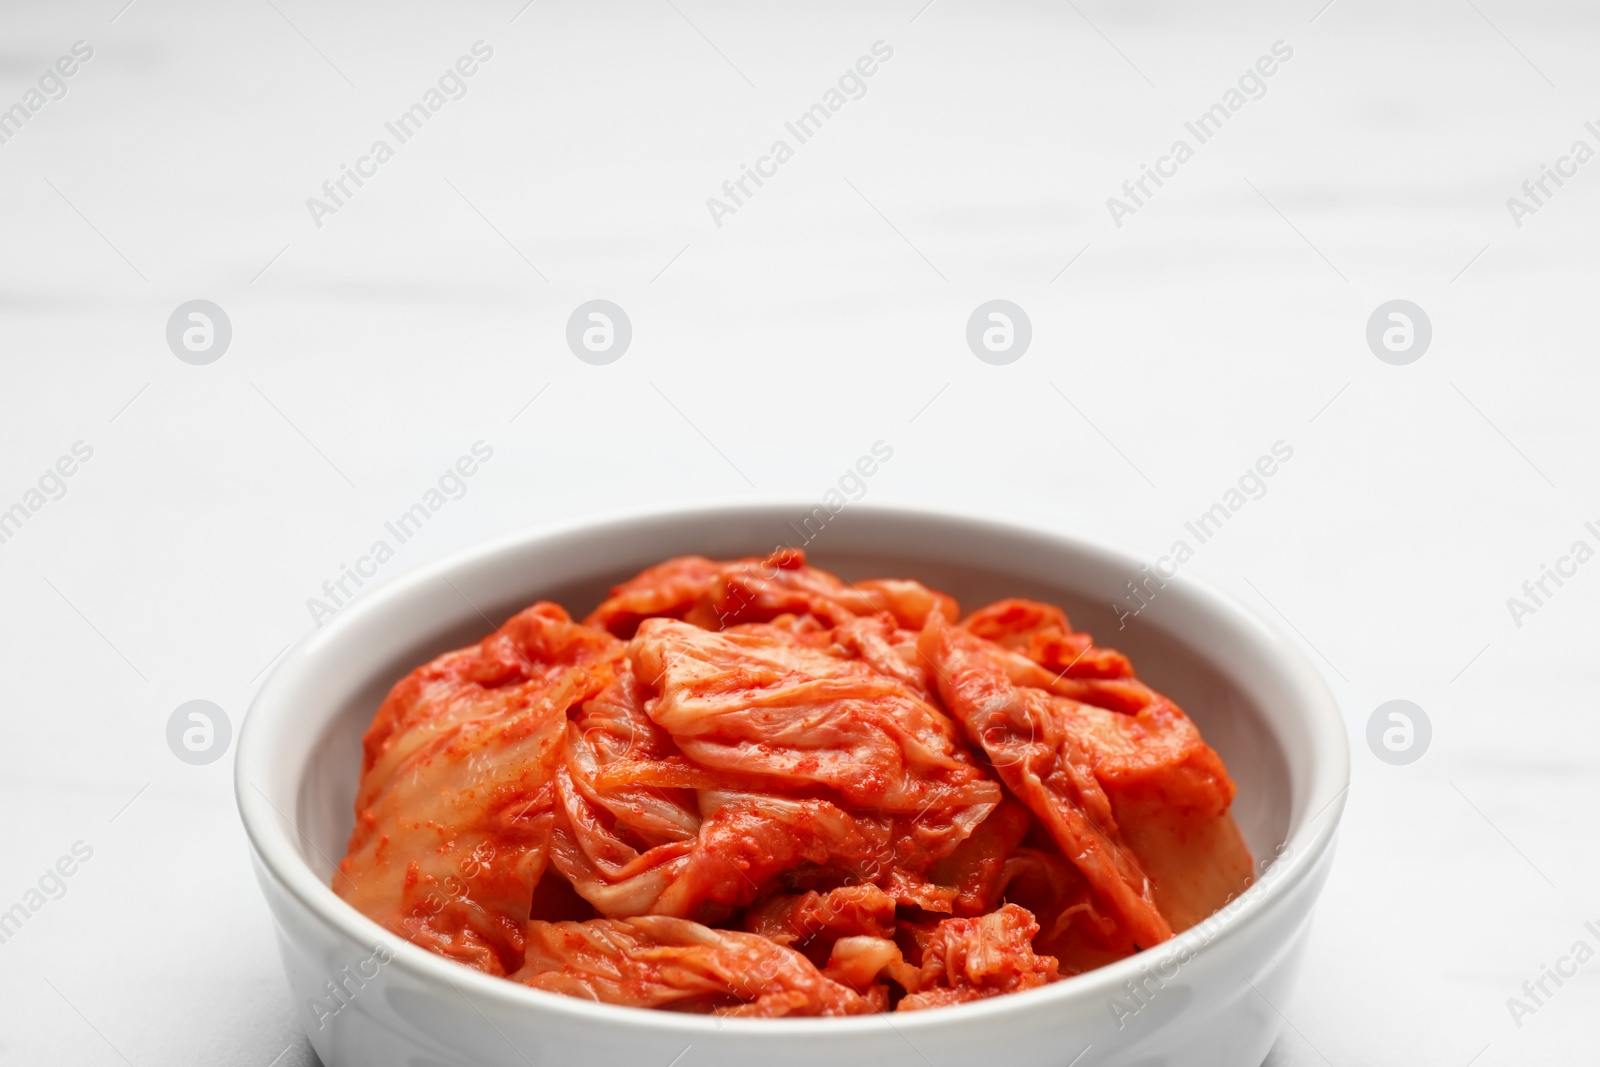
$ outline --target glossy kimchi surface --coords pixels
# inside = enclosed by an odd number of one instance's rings
[[[846,582],[785,549],[765,559],[673,558],[623,583],[582,622],[554,603],[534,603],[480,642],[423,664],[392,688],[366,734],[354,830],[333,886],[346,901],[399,936],[470,967],[547,991],[622,1005],[741,1016],[836,1015],[928,1009],[1045,985],[1155,945],[1205,918],[1251,882],[1252,860],[1229,812],[1235,788],[1219,758],[1177,704],[1140,682],[1127,658],[1075,630],[1057,606],[1007,598],[965,614],[951,597],[904,578]]]

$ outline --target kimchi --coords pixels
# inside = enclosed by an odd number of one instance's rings
[[[636,1007],[754,1017],[843,1015],[928,1009],[1044,986],[1153,946],[1205,919],[1251,882],[1253,861],[1229,812],[1235,788],[1221,760],[1175,702],[1139,681],[1128,658],[1075,630],[1059,607],[1007,598],[963,616],[952,597],[905,578],[848,582],[783,549],[764,559],[673,558],[621,584],[581,623],[553,602],[534,603],[477,644],[437,657],[393,686],[366,734],[354,829],[333,885],[343,899],[396,935],[469,967],[549,992]]]

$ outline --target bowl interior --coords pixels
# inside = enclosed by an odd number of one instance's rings
[[[1004,596],[1028,597],[1063,605],[1076,627],[1130,656],[1141,678],[1179,703],[1222,756],[1239,789],[1233,812],[1256,859],[1270,858],[1308,811],[1315,725],[1306,721],[1303,692],[1283,663],[1279,637],[1209,591],[1178,579],[1157,591],[1150,605],[1120,628],[1113,602],[1123,603],[1124,582],[1140,577],[1137,560],[1104,549],[997,524],[880,509],[852,508],[835,517],[805,546],[810,562],[848,578],[909,577],[956,596],[964,613]],[[297,736],[280,736],[280,767],[299,768],[280,781],[281,808],[294,810],[299,854],[326,885],[351,831],[363,733],[390,686],[436,654],[479,640],[510,615],[540,598],[555,601],[580,618],[602,599],[610,586],[665,558],[690,552],[717,557],[764,554],[777,543],[801,544],[792,521],[803,509],[775,507],[663,516],[502,543],[408,574],[349,607],[301,651],[324,669],[302,670],[300,677],[316,687]]]

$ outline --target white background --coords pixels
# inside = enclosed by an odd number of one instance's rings
[[[183,700],[215,700],[238,723],[268,664],[313,626],[306,602],[479,439],[494,457],[383,571],[387,576],[498,532],[637,505],[764,494],[816,500],[877,439],[895,449],[867,495],[1030,519],[1119,539],[1154,559],[1279,439],[1295,454],[1187,567],[1296,631],[1339,694],[1352,733],[1355,783],[1305,973],[1270,1064],[1502,1065],[1592,1059],[1599,959],[1517,1027],[1506,1001],[1600,922],[1595,658],[1600,562],[1590,562],[1517,627],[1505,602],[1597,523],[1594,298],[1600,162],[1588,164],[1518,228],[1505,202],[1600,119],[1595,11],[1574,3],[1333,1],[1202,7],[1172,3],[739,5],[705,0],[329,6],[298,0],[101,0],[0,13],[0,107],[10,106],[79,39],[95,55],[0,151],[0,509],[15,503],[79,439],[94,455],[0,550],[0,664],[5,671],[0,910],[16,902],[79,839],[94,855],[0,952],[0,1061],[300,1067],[315,1060],[297,1027],[231,798],[231,759],[192,768],[168,751],[165,722]],[[319,229],[306,202],[480,38],[495,50],[468,85]],[[719,229],[705,204],[880,39],[895,53],[825,128]],[[1115,227],[1105,203],[1280,39],[1294,56],[1145,206]],[[1370,312],[1394,297],[1416,301],[1433,320],[1432,348],[1408,367],[1380,363],[1363,336]],[[590,367],[565,348],[567,315],[597,296],[627,309],[635,340],[618,363]],[[1364,742],[1368,715],[1395,697],[1416,701],[1433,721],[1432,748],[1411,766],[1382,764]],[[1025,307],[1035,338],[1014,365],[988,366],[965,347],[966,317],[992,297]],[[166,347],[167,316],[195,297],[225,308],[234,340],[219,362],[187,366]]]

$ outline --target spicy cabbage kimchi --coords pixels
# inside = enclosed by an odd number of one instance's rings
[[[390,691],[366,732],[354,830],[333,886],[346,901],[396,935],[467,966],[543,990],[620,1005],[750,1017],[839,1015],[933,1008],[1043,986],[1151,947],[1202,921],[1250,883],[1254,864],[1229,811],[1235,788],[1219,757],[1176,703],[1139,681],[1127,657],[1074,630],[1059,607],[1006,598],[963,616],[952,597],[904,578],[846,582],[786,548],[765,559],[673,558],[621,584],[582,622],[555,603],[534,603],[481,641],[420,666]]]

